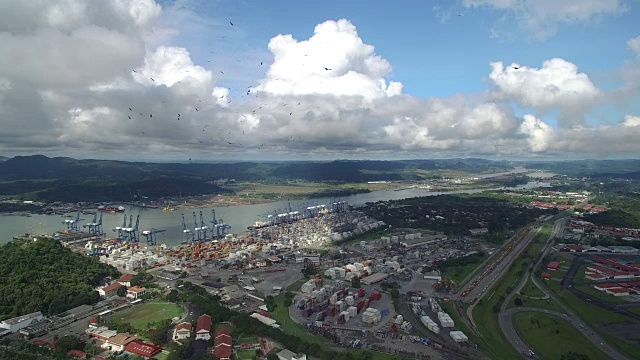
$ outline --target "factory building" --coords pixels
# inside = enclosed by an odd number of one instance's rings
[[[16,332],[23,328],[37,323],[45,319],[45,318],[41,312],[32,313],[20,316],[5,320],[0,323],[0,332]]]

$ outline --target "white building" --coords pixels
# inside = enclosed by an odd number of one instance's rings
[[[192,325],[191,324],[187,322],[183,322],[183,323],[178,324],[174,330],[173,335],[173,339],[174,341],[183,340],[190,338],[191,333],[192,329]]]
[[[3,330],[8,331],[15,332],[30,325],[43,321],[44,317],[40,311],[32,313],[5,320],[0,323],[0,333]]]

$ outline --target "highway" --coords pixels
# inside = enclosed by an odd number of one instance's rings
[[[524,239],[518,243],[500,263],[464,298],[459,298],[459,300],[465,301],[470,301],[476,298],[476,301],[467,308],[466,317],[471,321],[472,329],[476,332],[478,332],[472,313],[475,306],[480,299],[486,294],[486,290],[498,279],[503,275],[505,271],[509,268],[511,264],[529,244],[534,237],[539,233],[539,227],[537,229],[530,231]],[[512,238],[516,239],[521,235],[521,231]]]
[[[565,313],[558,312],[546,309],[521,307],[506,309],[512,298],[524,285],[529,277],[525,275],[521,281],[507,297],[503,303],[498,318],[501,329],[506,338],[513,347],[521,354],[528,354],[530,348],[520,337],[515,329],[513,322],[513,315],[519,312],[530,311],[544,313],[562,318],[572,324],[577,330],[605,353],[613,359],[618,360],[631,360],[616,350],[608,344],[592,329],[583,321],[553,293],[549,291],[540,283],[540,279],[534,275],[536,270],[552,248],[555,239],[557,235],[562,233],[566,219],[562,218],[555,221],[553,229],[547,240],[545,245],[531,273],[530,277],[537,287],[554,301],[563,309]]]

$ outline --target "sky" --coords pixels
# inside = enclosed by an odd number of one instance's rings
[[[640,154],[640,26],[640,0],[507,0],[357,1],[107,0],[0,0],[0,156],[39,154],[85,158],[187,161],[223,160],[386,159],[468,157],[519,159],[633,158]]]

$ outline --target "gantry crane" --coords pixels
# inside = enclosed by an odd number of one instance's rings
[[[88,228],[89,234],[91,234],[97,236],[102,236],[103,234],[102,219],[102,213],[100,213],[99,220],[97,220],[97,213],[95,213],[92,222],[82,226],[85,228]]]
[[[118,236],[116,237],[120,240],[124,240],[125,231],[127,227],[126,220],[126,214],[125,212],[122,226],[118,226],[112,230],[114,231],[112,232],[117,232]]]
[[[200,227],[202,234],[202,239],[205,241],[207,241],[207,234],[209,229],[207,225],[205,225],[205,223],[203,219],[203,214],[201,210],[199,214],[200,216]]]
[[[143,231],[142,234],[146,238],[148,246],[149,245],[156,245],[157,243],[156,239],[155,234],[161,233],[167,231],[163,229],[159,229],[151,228],[153,229]]]
[[[202,239],[202,234],[201,229],[198,223],[196,215],[196,214],[195,210],[193,213],[194,225],[194,239],[197,239],[197,241],[201,241]]]
[[[137,215],[135,226],[132,226],[132,214],[130,217],[129,227],[126,230],[125,237],[128,242],[134,242],[138,243],[139,241],[139,230],[138,232],[139,225],[140,215]]]
[[[62,223],[66,225],[67,226],[67,230],[72,231],[79,231],[79,227],[80,221],[84,220],[85,219],[80,219],[80,211],[78,211],[75,219],[65,219]]]
[[[184,237],[184,243],[188,243],[193,242],[193,234],[191,230],[187,228],[184,216],[184,212],[182,215],[182,229]]]

